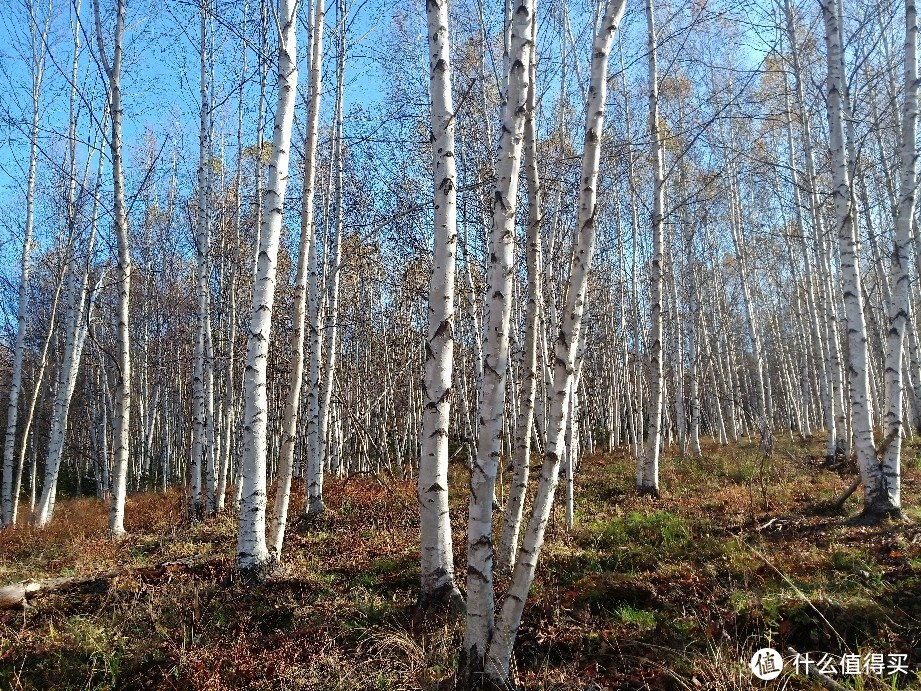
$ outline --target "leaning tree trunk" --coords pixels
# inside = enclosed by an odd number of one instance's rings
[[[448,499],[449,436],[453,372],[454,291],[457,244],[457,175],[455,155],[455,119],[451,88],[450,46],[448,0],[429,0],[426,5],[428,19],[432,141],[434,172],[434,222],[433,263],[429,289],[427,343],[425,351],[425,401],[422,424],[421,453],[417,486],[420,514],[421,566],[422,573],[421,602],[445,601],[459,608],[464,602],[454,579],[453,548]]]
[[[903,393],[902,372],[908,368],[903,366],[904,336],[910,312],[909,302],[911,277],[910,250],[916,195],[916,178],[918,99],[918,20],[915,0],[905,0],[906,25],[904,67],[904,95],[900,154],[900,188],[895,220],[895,236],[893,246],[891,269],[891,296],[885,374],[888,404],[885,423],[886,437],[889,443],[883,455],[884,496],[880,497],[875,508],[877,512],[898,514],[900,510],[900,458],[902,427]]]
[[[92,254],[94,234],[91,233],[87,254],[87,266],[82,276],[73,278],[70,293],[69,311],[66,326],[65,340],[54,403],[46,462],[43,490],[33,516],[33,524],[37,527],[45,527],[53,517],[60,466],[63,456],[70,404],[76,383],[83,349],[88,330],[89,319],[103,276],[99,276],[99,283],[89,295],[89,284],[90,258]]]
[[[85,340],[88,334],[91,313],[104,276],[102,271],[93,292],[88,292],[94,245],[98,223],[103,162],[104,158],[100,149],[96,176],[97,180],[90,220],[90,233],[86,248],[86,266],[81,276],[71,274],[68,301],[68,310],[64,330],[64,343],[53,406],[45,468],[44,485],[40,500],[32,509],[32,522],[37,527],[44,527],[51,521],[55,504],[58,476],[63,455],[70,404],[76,383]],[[52,335],[54,318],[52,317],[35,386],[40,387],[49,345]],[[32,423],[37,394],[33,394],[25,429],[27,435]],[[72,202],[75,196],[71,193],[68,213],[71,232],[75,226],[75,207]],[[77,122],[72,119],[72,142],[76,141],[75,127]],[[71,180],[75,179],[74,162],[72,157],[71,164]],[[24,458],[27,439],[24,439],[20,459]],[[108,113],[107,108],[103,115],[101,127],[105,126]],[[14,521],[17,507],[14,503]],[[78,264],[75,255],[72,263]],[[73,237],[67,245],[72,246]],[[57,294],[54,301],[56,310]]]
[[[843,56],[839,26],[838,8],[833,0],[822,3],[825,28],[828,72],[827,77],[827,111],[835,212],[839,235],[840,259],[848,337],[848,353],[851,395],[851,421],[856,455],[864,486],[864,515],[871,519],[886,508],[886,482],[876,456],[874,445],[869,396],[870,387],[868,361],[868,349],[857,244],[844,131],[843,88]]]
[[[588,285],[588,277],[594,251],[596,235],[597,187],[607,90],[607,65],[614,34],[624,13],[626,0],[608,0],[592,52],[591,80],[586,99],[585,141],[582,161],[577,232],[563,318],[554,346],[554,365],[553,390],[548,421],[548,442],[544,454],[539,483],[525,535],[489,648],[490,677],[507,687],[512,652],[549,519],[559,475],[561,457],[564,452],[567,417]]]
[[[21,483],[30,434],[49,356],[51,344],[55,334],[55,324],[59,301],[67,276],[66,272],[60,274],[57,279],[48,325],[48,329],[34,379],[33,390],[24,421],[13,488],[11,524],[16,524],[18,512]],[[68,131],[68,181],[67,204],[68,226],[67,253],[71,251],[75,239],[76,227],[76,188],[77,104],[77,77],[79,66],[81,40],[76,21],[74,28],[74,44],[71,78],[70,109],[70,119]],[[100,146],[96,175],[97,179],[93,199],[93,213],[91,219],[91,229],[94,234],[97,227],[103,162],[104,158]],[[29,511],[31,517],[36,504],[36,470],[33,457],[31,492]],[[108,111],[106,107],[99,128],[98,136],[103,137]],[[92,146],[87,161],[88,165],[97,146]],[[79,1],[75,6],[75,14],[79,15]]]
[[[243,447],[241,462],[241,504],[238,522],[237,567],[246,577],[263,578],[271,568],[273,560],[267,546],[265,532],[266,510],[266,470],[268,409],[267,390],[267,368],[279,246],[289,162],[297,79],[296,48],[296,0],[278,0],[279,36],[277,80],[278,94],[268,183],[264,196],[256,278],[253,289],[252,313],[249,325],[244,381]]]

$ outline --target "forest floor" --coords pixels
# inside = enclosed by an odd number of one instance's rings
[[[756,443],[720,450],[708,447],[702,459],[665,457],[661,498],[640,497],[633,489],[632,462],[624,453],[587,457],[577,477],[575,529],[565,531],[562,510],[556,510],[515,650],[517,680],[526,689],[820,689],[819,681],[787,667],[777,681],[757,681],[747,666],[754,650],[763,647],[831,655],[906,654],[911,676],[842,675],[831,677],[843,689],[921,688],[921,570],[921,472],[917,447],[906,448],[902,498],[909,520],[871,528],[847,526],[846,517],[859,509],[860,491],[838,513],[825,508],[854,478],[855,468],[824,469],[818,439],[809,445],[780,439],[772,457],[764,459]],[[417,611],[418,531],[414,483],[360,478],[327,482],[327,514],[308,529],[289,529],[282,568],[266,584],[250,587],[234,579],[235,521],[229,514],[195,525],[185,521],[180,494],[139,494],[128,499],[125,540],[115,543],[106,536],[106,505],[89,499],[59,501],[52,526],[40,532],[21,529],[0,531],[0,585],[30,578],[103,574],[68,590],[40,595],[28,609],[0,612],[0,689],[452,689],[463,620]],[[455,465],[452,514],[457,565],[465,562],[466,477],[463,460]],[[303,487],[296,487],[293,507],[301,506]],[[184,565],[157,565],[190,558]]]

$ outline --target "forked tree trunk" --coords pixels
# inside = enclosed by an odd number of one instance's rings
[[[479,395],[479,428],[476,453],[471,468],[468,529],[467,570],[467,618],[460,663],[461,682],[474,685],[486,668],[486,656],[493,635],[495,600],[493,577],[492,511],[496,476],[502,448],[501,438],[506,401],[506,389],[509,360],[509,340],[515,247],[515,224],[525,111],[528,103],[534,0],[515,0],[512,14],[510,68],[502,118],[502,129],[497,160],[496,181],[492,203],[492,224],[489,241],[483,372]]]
[[[314,196],[316,172],[316,157],[319,134],[319,119],[322,85],[323,32],[325,23],[324,0],[317,0],[313,13],[310,56],[310,104],[307,126],[307,134],[303,155],[303,174],[301,228],[294,301],[293,329],[291,339],[291,369],[282,425],[282,443],[279,461],[278,479],[271,533],[271,547],[276,558],[280,558],[285,532],[293,469],[295,444],[297,439],[297,423],[304,369],[304,331],[307,295],[307,275],[310,258],[315,252],[315,231]]]
[[[548,422],[548,443],[544,455],[539,482],[530,517],[508,591],[504,599],[489,649],[489,677],[503,685],[509,685],[509,669],[513,647],[537,564],[552,506],[559,475],[561,457],[564,449],[570,391],[575,368],[588,284],[588,277],[594,252],[596,232],[597,194],[601,144],[607,95],[607,65],[614,34],[624,13],[626,0],[608,0],[593,47],[590,83],[586,99],[585,139],[580,180],[579,206],[574,256],[566,293],[566,302],[554,348],[554,364],[553,391]]]

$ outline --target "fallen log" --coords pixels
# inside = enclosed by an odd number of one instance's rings
[[[83,579],[75,577],[62,577],[40,580],[29,580],[0,587],[0,609],[10,609],[27,606],[29,598],[33,598],[43,591],[54,591],[62,589]],[[95,578],[85,580],[95,580]]]
[[[39,580],[31,579],[0,587],[0,610],[29,607],[31,600],[43,594],[65,590],[102,580],[109,580],[124,575],[136,575],[146,580],[153,580],[167,573],[185,569],[210,561],[201,557],[189,557],[189,558],[165,562],[152,566],[136,567],[118,570],[114,570],[83,576],[60,577]]]

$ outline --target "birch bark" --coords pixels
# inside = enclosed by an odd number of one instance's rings
[[[0,513],[0,525],[9,525],[13,519],[13,465],[18,416],[18,405],[22,382],[22,369],[28,305],[30,258],[34,220],[38,142],[40,122],[40,99],[45,57],[47,52],[47,41],[52,13],[49,1],[44,25],[40,27],[35,16],[34,4],[28,3],[32,58],[32,117],[29,147],[29,161],[26,184],[26,210],[18,301],[17,322],[4,442],[2,476],[2,509]],[[28,440],[24,437],[23,444]]]
[[[84,274],[81,287],[75,301],[71,306],[64,348],[65,354],[58,377],[57,392],[55,396],[48,451],[46,458],[45,476],[41,496],[33,516],[33,524],[38,528],[44,527],[52,520],[55,503],[57,484],[63,453],[69,407],[76,383],[78,371],[86,336],[85,316],[83,312],[86,303],[88,277]],[[92,310],[92,296],[88,310]],[[98,285],[93,292],[94,296],[98,291]]]
[[[567,425],[568,400],[574,374],[582,320],[587,294],[588,276],[594,252],[596,233],[597,187],[607,91],[607,66],[615,32],[624,13],[626,0],[607,0],[599,30],[594,39],[590,83],[586,98],[586,120],[575,250],[561,326],[554,345],[554,364],[553,391],[548,422],[548,443],[544,453],[539,483],[525,535],[489,648],[489,676],[507,685],[512,651],[543,542],[557,484]]]
[[[662,270],[664,235],[664,154],[659,125],[657,61],[655,22],[653,0],[646,0],[646,6],[649,61],[649,127],[651,139],[654,182],[652,220],[652,238],[653,244],[650,271],[650,298],[651,328],[649,348],[650,378],[649,418],[645,454],[638,468],[637,486],[640,492],[659,496],[659,458],[660,454],[664,379],[662,356],[663,334],[662,302],[663,298]]]
[[[241,493],[241,504],[238,522],[237,567],[247,577],[261,579],[272,569],[273,559],[267,547],[265,532],[266,508],[266,435],[268,419],[267,364],[275,289],[278,251],[287,183],[297,79],[296,46],[296,0],[278,0],[277,12],[279,33],[277,79],[278,92],[268,184],[262,202],[263,209],[256,278],[253,290],[252,312],[247,337],[247,351],[244,375],[244,403]]]
[[[206,503],[210,504],[209,510],[213,510],[213,481],[209,492],[203,492],[202,483],[203,473],[209,465],[213,469],[213,449],[209,443],[208,429],[212,422],[207,416],[208,408],[206,401],[207,338],[210,334],[206,322],[210,321],[209,301],[210,285],[210,243],[209,220],[210,150],[208,122],[210,109],[207,70],[208,61],[207,46],[207,1],[203,1],[201,6],[200,29],[200,111],[198,189],[195,228],[197,311],[197,323],[193,370],[193,446],[190,464],[190,511],[193,518],[200,519],[205,515]],[[211,494],[211,500],[207,501],[203,494]]]
[[[851,421],[856,455],[864,486],[864,519],[873,520],[885,502],[886,483],[874,449],[869,392],[868,350],[861,283],[844,128],[843,83],[843,56],[837,4],[833,0],[821,3],[824,22],[827,59],[827,111],[833,184],[833,197],[839,240],[841,269],[848,336],[848,359],[851,396]]]
[[[291,343],[291,368],[288,391],[284,411],[279,470],[271,535],[272,548],[276,558],[280,558],[286,525],[293,468],[295,444],[297,439],[297,420],[302,388],[304,364],[304,331],[307,294],[307,272],[310,258],[315,252],[315,226],[314,199],[316,172],[316,157],[319,134],[319,117],[321,101],[322,80],[323,33],[325,22],[325,0],[317,0],[313,13],[310,53],[310,103],[303,157],[303,175],[300,243],[298,255]]]
[[[528,105],[525,116],[524,131],[524,162],[527,178],[528,207],[527,220],[527,264],[528,286],[525,322],[525,339],[522,363],[520,405],[516,426],[512,481],[506,506],[502,532],[496,560],[499,569],[513,569],[518,546],[520,527],[529,475],[532,435],[537,388],[538,346],[542,297],[542,258],[541,235],[542,211],[541,189],[538,171],[535,119],[536,101],[536,11],[534,17],[534,36],[531,48],[531,75],[528,87]]]
[[[89,317],[103,277],[102,272],[93,291],[89,292],[90,270],[98,202],[93,212],[93,223],[87,249],[87,262],[85,270],[80,276],[74,275],[71,282],[63,355],[57,382],[57,391],[55,395],[42,493],[33,516],[33,524],[37,527],[44,527],[52,520],[55,503],[57,484],[63,453],[70,405],[76,382],[89,322]]]
[[[129,318],[129,304],[132,266],[131,262],[122,153],[122,127],[121,80],[123,45],[126,17],[126,0],[117,0],[116,21],[111,63],[106,56],[98,0],[94,0],[93,4],[99,56],[108,80],[108,104],[111,120],[111,134],[109,140],[113,180],[113,207],[118,259],[117,276],[118,306],[117,321],[118,339],[117,370],[116,374],[113,490],[109,516],[109,530],[116,539],[125,534],[124,515],[129,457],[131,393],[131,362]]]
[[[891,262],[891,291],[885,373],[885,379],[888,404],[885,421],[886,439],[891,440],[883,456],[882,467],[884,495],[879,497],[873,513],[900,514],[900,457],[903,422],[903,389],[902,374],[907,368],[903,353],[905,332],[910,312],[910,292],[911,270],[910,257],[917,183],[916,171],[917,151],[918,87],[918,18],[915,0],[905,0],[904,95],[901,132],[899,197],[895,215],[895,232]]]
[[[431,138],[434,172],[434,230],[432,271],[429,288],[427,340],[425,351],[425,377],[421,448],[417,488],[420,511],[420,528],[422,585],[421,599],[423,603],[444,601],[459,609],[463,606],[463,599],[454,579],[453,548],[448,500],[448,446],[453,388],[454,327],[455,315],[454,293],[457,246],[457,174],[455,156],[455,120],[452,94],[448,0],[428,0],[426,7],[428,24],[431,112]]]
[[[308,389],[308,433],[309,437],[306,516],[315,516],[325,511],[323,496],[324,470],[328,455],[327,440],[330,415],[330,409],[336,362],[339,279],[342,231],[342,107],[343,101],[346,21],[344,2],[337,2],[337,30],[336,99],[333,118],[333,135],[325,219],[324,263],[322,269],[318,264],[316,251],[311,254],[309,265],[311,292],[308,306],[311,349]],[[334,238],[330,247],[329,224],[335,218]],[[327,315],[322,314],[324,303],[327,307]],[[328,270],[329,274],[324,281],[322,274]]]
[[[501,438],[506,399],[515,238],[515,221],[525,114],[527,108],[534,6],[533,0],[515,0],[512,11],[508,83],[502,115],[502,129],[497,160],[496,181],[492,203],[492,227],[490,232],[482,380],[480,384],[478,434],[476,454],[471,467],[468,528],[467,571],[467,617],[460,664],[462,683],[474,685],[485,670],[487,652],[493,635],[495,600],[493,573],[492,511],[496,476],[501,453]]]

